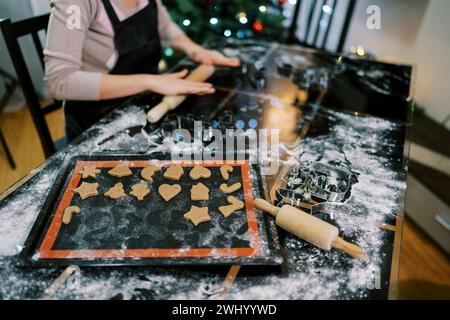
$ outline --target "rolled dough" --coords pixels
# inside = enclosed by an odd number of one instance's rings
[[[96,166],[85,166],[78,172],[80,173],[83,179],[92,178],[94,178],[95,179],[97,174],[101,173],[101,171],[99,168],[98,170]]]
[[[180,165],[172,165],[165,171],[164,176],[165,178],[176,181],[179,181],[181,177],[184,173],[184,170],[182,166]]]
[[[198,183],[191,188],[191,200],[194,201],[204,201],[209,200],[209,190],[204,184],[200,183]]]
[[[128,163],[120,163],[114,168],[109,171],[108,172],[109,175],[115,177],[124,177],[132,175],[132,171],[130,170],[129,165]]]
[[[230,165],[225,165],[220,168],[220,170],[221,174],[224,180],[228,180],[229,178],[229,174],[233,172],[233,167]]]
[[[104,195],[112,199],[117,200],[126,197],[126,193],[125,193],[123,184],[121,183],[117,183],[114,187],[110,188]]]
[[[245,203],[242,201],[232,196],[228,196],[227,200],[229,204],[228,206],[223,206],[219,207],[219,211],[227,218],[228,217],[235,212],[244,208],[245,207]]]
[[[242,187],[242,184],[239,182],[234,184],[230,186],[229,186],[226,184],[221,184],[220,189],[223,192],[227,194],[232,193],[238,190]]]
[[[197,226],[202,223],[210,221],[211,219],[210,215],[208,213],[208,209],[207,207],[201,208],[202,207],[191,206],[191,210],[182,216],[187,220],[189,220],[194,224],[192,225]]]
[[[142,178],[149,182],[153,182],[153,176],[162,169],[152,164],[142,170],[141,173]]]
[[[71,206],[67,208],[66,208],[63,215],[62,222],[66,225],[70,224],[73,214],[79,214],[81,211],[79,207],[75,206]]]
[[[89,183],[83,182],[79,187],[73,190],[73,192],[79,194],[80,198],[84,200],[91,197],[99,195],[98,189],[99,185],[98,183]]]
[[[130,195],[134,196],[137,200],[142,201],[143,201],[145,197],[149,194],[150,194],[150,190],[147,184],[148,183],[141,183],[133,186],[132,185],[132,190],[130,193]]]
[[[192,179],[193,180],[198,180],[202,178],[210,178],[211,176],[211,171],[208,169],[204,167],[199,165],[195,165],[191,170],[190,172],[190,176]]]
[[[178,195],[181,191],[181,186],[179,185],[172,185],[164,184],[160,186],[158,190],[162,198],[167,202],[168,202]]]

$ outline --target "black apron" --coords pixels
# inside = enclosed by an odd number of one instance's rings
[[[116,65],[110,72],[110,74],[119,75],[142,74],[157,74],[159,62],[161,59],[161,43],[158,28],[158,24],[157,5],[155,0],[149,0],[149,4],[144,8],[123,21],[119,20],[109,0],[102,0],[108,16],[112,24],[115,34],[114,40],[116,49],[118,53],[118,60]],[[65,112],[66,135],[68,140],[71,141],[89,128],[107,114],[124,102],[127,98],[108,100],[98,101],[65,101],[64,114]]]

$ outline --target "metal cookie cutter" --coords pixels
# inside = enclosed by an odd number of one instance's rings
[[[330,202],[340,202],[344,201],[351,187],[353,173],[347,170],[335,167],[325,164],[317,162],[303,162],[301,165],[292,167],[289,171],[286,177],[286,188],[277,190],[280,196],[289,198],[295,201],[309,202],[312,196]]]

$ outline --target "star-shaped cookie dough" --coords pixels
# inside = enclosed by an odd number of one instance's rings
[[[211,218],[208,213],[208,208],[206,207],[202,208],[194,206],[191,206],[191,210],[182,216],[187,220],[189,220],[194,224],[192,225],[197,226],[202,223],[207,222],[211,220]]]
[[[94,178],[95,179],[97,174],[101,173],[101,171],[99,168],[98,170],[96,166],[83,166],[81,170],[79,172],[81,175],[83,179],[92,178]]]
[[[150,193],[150,190],[147,184],[145,183],[141,183],[133,186],[132,187],[132,191],[129,193],[132,195],[138,200],[141,201],[143,201],[146,196]]]
[[[96,196],[100,193],[98,192],[99,184],[97,183],[89,183],[83,182],[79,187],[73,190],[73,192],[79,194],[80,198],[83,200],[95,196]]]

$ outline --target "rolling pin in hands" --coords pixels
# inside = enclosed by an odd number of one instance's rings
[[[165,96],[160,104],[159,104],[150,110],[147,115],[147,118],[150,123],[155,123],[159,121],[166,113],[178,107],[187,97],[186,95],[182,95],[178,96]],[[192,71],[186,80],[197,82],[203,82],[207,80],[215,72],[214,66],[210,65],[201,65]]]
[[[285,205],[280,208],[274,206],[268,202],[262,199],[255,199],[255,206],[259,209],[272,215],[276,220],[277,225],[287,231],[312,244],[324,250],[328,251],[334,248],[345,252],[355,258],[362,259],[367,255],[362,248],[350,243],[339,237],[339,230],[334,226],[326,222],[289,205]]]

